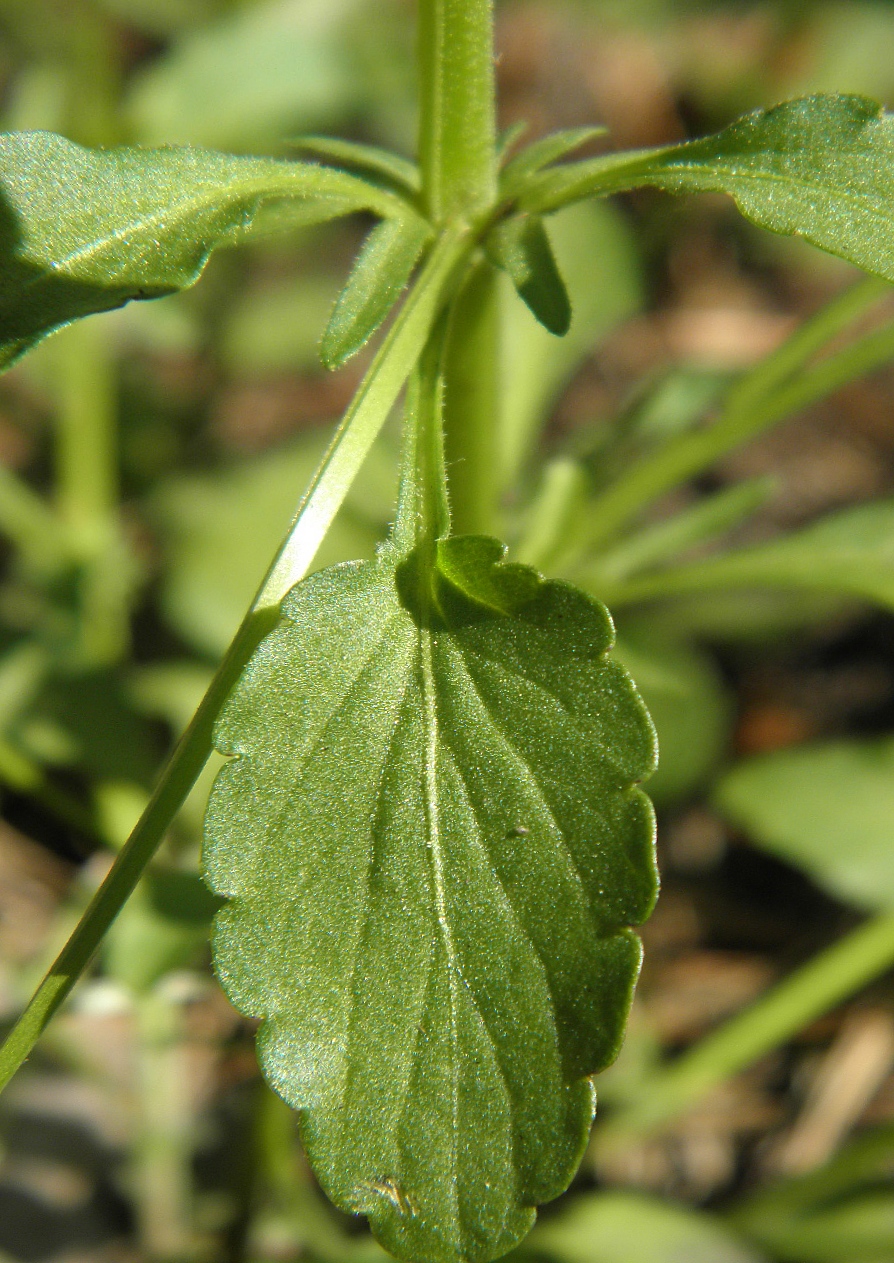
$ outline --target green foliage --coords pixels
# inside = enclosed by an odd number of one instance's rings
[[[544,174],[530,184],[519,200],[523,208],[542,212],[587,197],[650,184],[676,193],[711,191],[731,194],[742,213],[759,225],[777,233],[795,234],[870,271],[894,280],[894,249],[891,232],[894,214],[894,123],[876,102],[857,96],[815,96],[754,112],[712,137],[641,154],[613,155]]]
[[[623,666],[639,677],[663,742],[663,765],[651,785],[662,805],[686,799],[709,777],[729,734],[729,702],[692,614],[623,619],[619,651],[604,607],[575,589],[510,563],[487,533],[504,512],[520,557],[550,565],[623,602],[749,586],[822,590],[894,604],[891,503],[849,510],[775,542],[681,566],[680,555],[721,537],[764,501],[765,482],[736,486],[644,526],[640,516],[656,500],[742,442],[894,354],[893,329],[875,329],[844,352],[821,355],[880,296],[878,287],[838,301],[733,387],[717,419],[697,425],[721,395],[719,376],[685,369],[612,427],[593,424],[589,451],[560,451],[532,502],[522,476],[558,391],[600,338],[641,304],[639,262],[623,218],[609,207],[569,203],[641,186],[730,193],[748,218],[894,278],[891,119],[861,97],[808,98],[747,116],[713,138],[555,166],[602,129],[560,131],[505,159],[519,132],[496,144],[491,0],[421,0],[419,165],[365,142],[306,137],[295,146],[347,169],[186,149],[86,149],[46,132],[0,138],[0,368],[54,329],[83,315],[191,287],[214,248],[273,230],[361,212],[378,218],[329,317],[319,356],[337,369],[392,319],[330,446],[321,432],[240,466],[170,479],[147,500],[162,552],[161,607],[172,629],[201,655],[225,657],[130,841],[0,1055],[0,1082],[23,1060],[131,892],[136,893],[105,941],[104,968],[138,993],[200,954],[216,899],[179,862],[146,868],[208,759],[213,719],[228,762],[213,792],[204,865],[225,906],[216,930],[217,969],[237,1006],[263,1020],[260,1049],[267,1078],[300,1113],[304,1141],[323,1185],[342,1208],[366,1213],[390,1250],[420,1263],[491,1259],[520,1241],[537,1206],[566,1188],[584,1149],[594,1101],[589,1077],[617,1053],[640,956],[634,933],[655,898],[651,807],[637,784],[654,770],[654,731]],[[59,487],[51,504],[8,471],[0,477],[0,525],[18,548],[27,634],[0,662],[0,775],[109,843],[110,802],[139,797],[155,756],[147,723],[89,703],[98,681],[57,645],[84,637],[89,586],[133,564],[115,500],[111,374],[101,410],[95,374],[77,374],[95,344],[62,342],[70,372],[60,388]],[[138,77],[127,106],[131,137],[265,148],[289,129],[360,118],[374,140],[388,111],[365,44],[373,7],[358,0],[261,0],[197,29],[204,0],[102,0],[143,30],[187,32]],[[886,908],[893,749],[888,741],[791,752],[740,766],[721,784],[719,803],[766,845],[855,902]],[[618,1131],[654,1126],[888,966],[894,951],[894,919],[886,915],[827,952],[760,1004],[652,1078],[618,1110]],[[531,1247],[560,1263],[758,1263],[756,1254],[717,1222],[645,1198],[609,1193],[585,1199],[538,1230]],[[331,298],[325,284],[291,298],[279,282],[253,307],[209,321],[208,360],[260,374],[307,362]],[[781,1258],[883,1258],[890,1205],[863,1189],[847,1206],[820,1207],[801,1238],[764,1235]],[[374,559],[329,568],[293,588],[311,567],[372,554],[392,515],[394,461],[375,439],[418,364],[430,411],[409,416],[399,528]],[[148,666],[142,705],[180,728],[209,673],[195,663]],[[77,136],[119,134],[65,108],[79,93],[37,75],[20,95]],[[57,765],[88,773],[97,818],[46,776]],[[125,628],[132,586],[119,584],[94,603],[94,620]],[[320,1256],[330,1262],[373,1253],[331,1230]],[[268,338],[270,322],[294,320],[294,301],[307,307],[286,338]],[[448,498],[457,523],[482,523],[482,535],[449,535]],[[47,680],[75,714],[69,722],[45,702]],[[195,825],[189,810],[177,817],[173,846]],[[376,5],[376,31],[400,10]]]
[[[403,291],[431,233],[429,225],[421,217],[384,220],[371,232],[358,256],[351,274],[334,307],[320,345],[320,357],[326,368],[337,369],[360,350],[383,322]]]
[[[245,236],[257,211],[267,203],[286,205],[291,223],[314,223],[363,209],[383,211],[400,209],[386,194],[347,174],[303,164],[261,159],[240,159],[196,149],[90,151],[51,133],[8,134],[0,139],[0,367],[4,367],[48,332],[79,317],[120,306],[133,299],[155,298],[195,284],[213,248]]]
[[[537,216],[521,216],[505,220],[490,234],[487,244],[488,253],[493,262],[507,273],[519,295],[542,325],[552,334],[561,337],[568,332],[571,322],[571,304],[554,256],[548,235],[542,219]]]
[[[580,1158],[594,1106],[587,1076],[614,1059],[639,961],[639,943],[626,927],[648,916],[655,893],[651,811],[638,782],[654,764],[653,731],[625,672],[606,657],[613,636],[603,609],[565,585],[543,582],[528,568],[503,564],[495,541],[459,536],[440,543],[434,568],[419,553],[387,548],[376,561],[327,570],[295,589],[283,606],[284,621],[256,655],[218,723],[217,743],[232,760],[215,784],[207,819],[205,866],[214,890],[232,901],[218,919],[214,951],[219,974],[237,1007],[265,1020],[259,1046],[267,1078],[302,1115],[305,1144],[325,1189],[340,1206],[367,1214],[384,1245],[405,1259],[490,1259],[504,1252],[531,1227],[532,1207],[564,1190]]]
[[[831,742],[769,753],[741,763],[722,780],[716,790],[716,803],[732,820],[747,830],[750,839],[778,856],[803,868],[834,895],[866,908],[894,907],[894,852],[891,845],[891,823],[894,818],[894,739],[879,740]]]
[[[686,1209],[642,1194],[609,1191],[578,1199],[567,1208],[561,1216],[538,1227],[530,1238],[530,1247],[561,1263],[684,1263],[761,1263],[762,1256],[744,1242],[718,1218]]]
[[[882,500],[832,514],[798,531],[764,544],[730,553],[619,585],[618,593],[626,600],[718,588],[753,587],[763,586],[812,589],[869,600],[887,607],[894,607],[894,502]]]

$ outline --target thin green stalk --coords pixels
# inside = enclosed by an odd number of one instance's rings
[[[771,476],[762,476],[734,484],[681,510],[677,514],[647,526],[631,536],[622,540],[607,553],[600,556],[595,567],[594,581],[625,584],[638,581],[627,577],[638,572],[672,560],[693,546],[716,538],[732,529],[762,506],[777,487],[777,480]]]
[[[432,333],[409,385],[406,402],[400,487],[394,534],[396,544],[407,549],[416,546],[433,548],[435,541],[448,534],[450,527],[450,511],[448,502],[443,439],[443,368],[446,321],[443,317]]]
[[[763,394],[756,375],[752,385],[743,383],[719,418],[708,428],[685,435],[634,466],[593,503],[586,538],[587,552],[602,547],[647,505],[672,487],[698,474],[728,452],[865,373],[894,357],[894,323],[865,335],[847,347]],[[805,333],[800,340],[800,352],[813,353],[814,338]],[[794,353],[785,358],[795,361]]]
[[[138,1124],[134,1157],[134,1177],[140,1244],[145,1260],[177,1260],[182,1263],[199,1256],[200,1248],[193,1226],[192,1158],[197,1139],[196,1119],[191,1098],[185,1041],[183,1004],[162,985],[137,999],[138,1055]]]
[[[727,400],[727,409],[744,410],[765,398],[799,371],[835,337],[863,316],[871,306],[892,294],[892,284],[877,277],[867,277],[852,285],[805,321],[777,348],[746,373],[732,389]]]
[[[472,271],[454,303],[450,320],[444,366],[444,441],[450,493],[452,527],[456,534],[488,534],[494,532],[497,509],[498,480],[494,477],[497,463],[497,420],[499,408],[499,299],[496,272],[485,260]]]
[[[493,38],[493,0],[419,0],[419,150],[424,204],[434,223],[476,219],[489,212],[497,199],[497,153]],[[495,467],[498,388],[498,299],[491,267],[481,263],[470,276],[455,304],[444,365],[444,442],[451,483],[451,525],[457,533],[490,532],[495,514]]]
[[[719,1084],[795,1035],[798,1031],[894,965],[894,913],[883,913],[869,920],[805,964],[740,1015],[731,1020],[642,1085],[634,1102],[597,1130],[594,1141],[597,1154],[616,1149],[662,1127]]]
[[[349,488],[423,349],[456,270],[470,248],[467,231],[462,227],[448,228],[436,244],[418,280],[392,326],[341,423],[331,445],[311,483],[292,532],[271,573],[268,584],[276,604],[307,571]]]
[[[493,0],[419,0],[419,46],[418,67],[420,90],[419,151],[424,203],[433,222],[440,223],[478,212],[492,205],[497,196],[496,134],[493,37]]]
[[[92,555],[106,544],[109,530],[115,524],[118,493],[117,454],[117,406],[113,363],[110,355],[105,327],[95,321],[85,320],[74,324],[57,336],[53,348],[59,378],[58,425],[56,444],[56,483],[59,514],[87,555]]]
[[[446,233],[434,249],[405,304],[381,346],[305,496],[286,539],[273,562],[253,604],[222,661],[197,712],[176,747],[141,818],[68,941],[0,1050],[0,1091],[29,1054],[40,1035],[89,962],[107,930],[136,885],[211,752],[213,727],[219,712],[251,654],[277,620],[279,604],[288,590],[306,574],[315,554],[424,345],[432,325],[445,300],[453,274],[468,247],[462,231]]]

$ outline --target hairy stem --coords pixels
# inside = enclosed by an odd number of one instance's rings
[[[496,478],[499,371],[499,297],[495,270],[484,260],[472,271],[457,297],[451,313],[444,364],[444,444],[450,494],[452,529],[458,534],[492,533],[497,509],[498,482]]]
[[[495,101],[493,43],[493,0],[419,0],[419,47],[418,68],[420,87],[419,153],[423,184],[423,199],[429,215],[437,223],[473,214],[493,204],[497,191]]]

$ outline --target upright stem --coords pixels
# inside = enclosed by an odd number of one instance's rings
[[[419,34],[420,124],[419,153],[426,209],[435,222],[472,214],[492,204],[496,196],[496,136],[493,37],[493,0],[419,0]]]
[[[494,477],[497,460],[497,427],[499,375],[499,297],[495,270],[484,260],[474,269],[455,301],[451,315],[444,365],[444,408],[445,454],[449,481],[452,527],[457,534],[492,533],[497,505],[498,480]]]
[[[57,337],[56,346],[60,371],[59,428],[57,443],[57,482],[60,513],[79,538],[86,551],[92,552],[104,543],[117,509],[117,446],[114,372],[108,347],[108,330],[90,319],[72,326]]]
[[[394,536],[397,547],[409,549],[413,547],[432,548],[437,539],[447,534],[450,528],[450,515],[447,498],[443,440],[443,367],[446,318],[442,317],[432,332],[409,384],[406,398],[402,470]]]
[[[485,214],[497,197],[496,116],[493,44],[493,0],[419,0],[420,158],[425,206],[434,221],[467,221]],[[451,480],[452,528],[459,534],[491,531],[495,507],[493,499],[498,385],[498,304],[492,269],[483,262],[472,272],[454,306],[443,369],[444,391],[443,426],[447,465]]]

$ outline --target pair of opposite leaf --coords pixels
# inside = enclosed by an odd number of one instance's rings
[[[0,135],[0,370],[49,332],[82,316],[183,289],[196,282],[214,248],[259,232],[367,211],[382,221],[337,307],[324,340],[324,360],[337,365],[361,345],[387,313],[388,298],[400,292],[432,232],[419,208],[419,175],[414,165],[392,155],[342,142],[316,142],[316,150],[360,174],[312,163],[238,157],[192,148],[88,150],[52,133],[31,132]],[[593,128],[561,133],[533,144],[505,164],[487,247],[490,257],[509,270],[518,290],[547,327],[561,330],[568,313],[538,218],[582,199],[649,185],[675,192],[710,191],[731,193],[744,214],[767,230],[797,235],[872,272],[894,281],[894,124],[875,102],[856,96],[815,96],[752,113],[714,136],[680,145],[552,165],[593,134]]]
[[[531,1225],[534,1206],[564,1189],[580,1157],[593,1110],[589,1077],[617,1050],[640,952],[629,927],[648,915],[655,889],[651,809],[635,784],[654,766],[653,730],[628,678],[608,657],[612,628],[603,608],[571,589],[504,562],[494,540],[444,539],[429,562],[391,543],[376,560],[315,575],[286,598],[281,624],[260,648],[222,716],[218,741],[231,758],[210,801],[206,866],[214,888],[232,901],[220,916],[215,951],[223,982],[240,1008],[265,1019],[260,1046],[267,1076],[302,1113],[305,1142],[323,1184],[340,1206],[367,1212],[379,1237],[398,1255],[419,1261],[493,1258],[511,1247]],[[0,354],[4,365],[54,328],[82,315],[190,286],[216,246],[281,221],[311,223],[365,210],[380,218],[334,311],[322,346],[327,362],[340,364],[370,336],[401,292],[433,233],[418,209],[418,177],[411,165],[344,145],[330,155],[374,178],[318,166],[173,149],[92,152],[42,132],[0,138]],[[552,167],[585,133],[546,138],[509,161],[482,245],[547,327],[561,333],[570,315],[540,217],[576,200],[641,185],[730,192],[750,219],[774,231],[795,233],[894,280],[894,138],[890,119],[861,97],[815,98],[756,113],[706,141]]]

